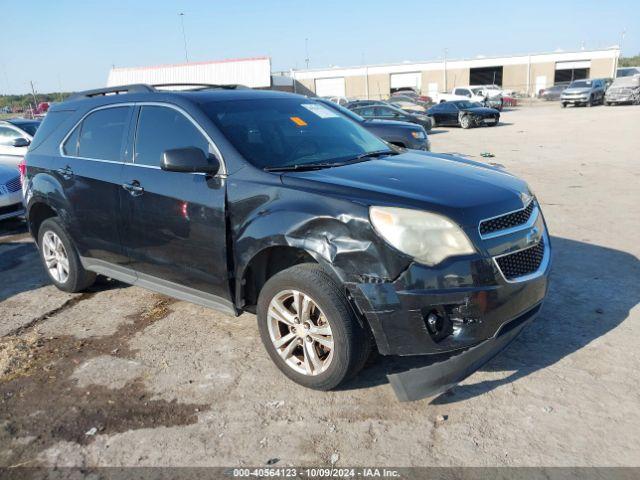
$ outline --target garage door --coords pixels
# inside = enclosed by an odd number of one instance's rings
[[[334,78],[316,79],[315,82],[316,91],[316,95],[322,97],[345,96],[345,81],[343,76],[339,78]]]
[[[392,93],[398,90],[410,88],[415,90],[416,92],[420,92],[421,86],[421,72],[412,72],[410,73],[398,73],[390,75],[390,88]]]

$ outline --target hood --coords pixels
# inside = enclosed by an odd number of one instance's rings
[[[495,109],[487,107],[472,107],[470,108],[462,109],[462,111],[474,113],[480,115],[490,115],[499,114],[499,112]]]
[[[566,88],[563,92],[563,94],[584,94],[589,93],[591,92],[591,88],[587,87],[574,87],[572,88]]]
[[[480,220],[523,208],[523,198],[530,194],[525,182],[507,173],[480,163],[458,157],[410,151],[406,153],[338,167],[304,172],[288,172],[282,175],[283,183],[307,190],[314,189],[314,183],[323,183],[318,187],[323,193],[357,199],[362,203],[416,208],[444,214],[461,225],[476,227]]]
[[[19,171],[17,167],[12,165],[6,165],[0,163],[0,184],[3,184],[10,180],[15,178],[20,176]]]

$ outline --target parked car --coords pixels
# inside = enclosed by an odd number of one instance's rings
[[[629,76],[640,75],[640,67],[621,67],[623,68],[618,68],[616,72],[616,78],[625,77]]]
[[[562,92],[568,87],[568,84],[556,84],[556,85],[543,89],[539,91],[538,97],[546,101],[556,101],[560,100]]]
[[[567,105],[572,105],[576,106],[581,105],[590,107],[598,103],[604,103],[605,85],[604,79],[586,79],[584,80],[575,80],[561,93],[561,105],[564,109]]]
[[[540,310],[547,288],[552,247],[540,206],[525,182],[491,166],[454,156],[411,151],[400,153],[342,114],[310,98],[282,92],[226,88],[174,93],[140,85],[84,92],[51,109],[35,137],[26,159],[27,220],[51,282],[63,291],[78,292],[90,286],[99,274],[233,314],[257,313],[258,330],[268,354],[283,373],[302,386],[323,390],[334,388],[361,370],[374,344],[382,355],[440,355],[433,366],[392,375],[392,384],[401,399],[409,400],[444,391],[470,374],[508,345]]]
[[[436,103],[441,103],[449,101],[465,100],[500,110],[502,109],[503,105],[501,90],[497,90],[493,88],[489,88],[485,86],[464,86],[452,88],[451,93],[439,93],[434,99]]]
[[[409,112],[393,106],[391,105],[372,105],[374,106],[356,107],[352,108],[351,110],[366,119],[394,120],[413,123],[423,126],[427,132],[433,127],[432,121],[427,115]]]
[[[426,103],[430,104],[434,102],[431,97],[424,95],[419,94],[416,90],[410,88],[408,89],[402,89],[394,91],[389,98],[397,97],[398,96],[407,97],[418,103]]]
[[[430,151],[430,142],[426,130],[421,126],[413,123],[388,120],[365,119],[352,111],[325,99],[316,99],[316,100],[348,117],[375,135],[381,138],[391,144],[399,147],[420,150]]]
[[[0,121],[0,164],[5,164],[16,167],[25,154],[41,122],[40,120],[18,119],[9,119],[11,120]]]
[[[348,109],[353,109],[351,108],[357,107],[375,105],[388,105],[388,103],[384,101],[378,100],[353,100],[342,106]]]
[[[625,76],[617,78],[605,93],[605,105],[622,104],[640,104],[640,74],[632,76]]]
[[[3,220],[19,216],[24,214],[24,208],[22,200],[22,194],[19,170],[14,166],[0,164],[0,220]]]
[[[499,123],[500,113],[498,110],[482,106],[481,104],[458,100],[437,104],[430,108],[427,113],[433,120],[434,126],[460,126],[465,129],[476,126],[495,126]]]
[[[424,102],[422,102],[413,97],[400,95],[393,95],[386,101],[391,105],[411,113],[423,113],[427,110],[430,105]]]
[[[321,97],[323,98],[331,101],[337,104],[345,106],[349,101],[350,100],[345,97],[341,96],[334,96],[330,97]]]

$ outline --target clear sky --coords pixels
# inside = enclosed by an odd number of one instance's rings
[[[32,79],[38,92],[66,91],[105,86],[110,66],[135,66],[184,62],[184,49],[179,12],[183,12],[190,61],[200,61],[268,55],[274,71],[304,67],[306,37],[311,67],[440,59],[446,47],[450,59],[529,53],[597,48],[620,44],[622,31],[627,30],[622,43],[623,55],[640,54],[640,0],[520,1],[483,0],[475,1],[303,0],[291,1],[261,0],[103,0],[97,1],[31,0],[26,3],[14,0],[0,0],[0,93],[27,93]]]

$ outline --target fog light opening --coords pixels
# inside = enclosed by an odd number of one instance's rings
[[[424,319],[428,332],[432,339],[437,342],[449,335],[452,331],[449,320],[436,311],[434,310],[425,315]]]

